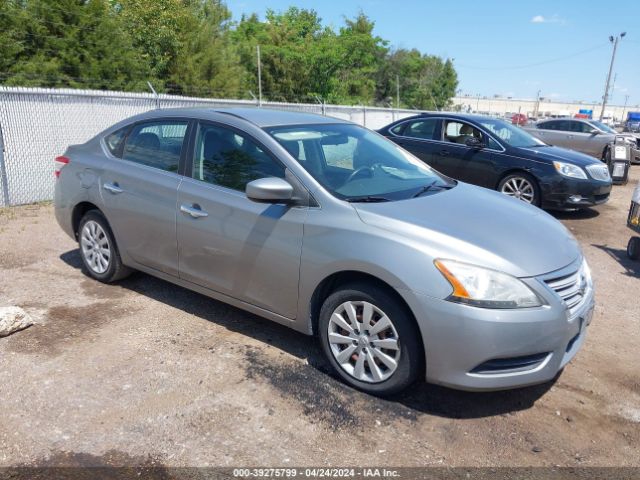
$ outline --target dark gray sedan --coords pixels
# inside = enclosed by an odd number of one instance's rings
[[[584,341],[594,306],[594,293],[588,266],[575,239],[562,224],[538,208],[488,190],[448,179],[382,136],[354,124],[322,116],[258,109],[180,109],[149,112],[118,123],[84,144],[72,146],[56,162],[55,213],[61,228],[77,241],[86,272],[98,281],[113,282],[137,269],[318,337],[328,362],[349,385],[382,396],[402,390],[418,378],[463,389],[501,389],[549,381],[575,356]]]

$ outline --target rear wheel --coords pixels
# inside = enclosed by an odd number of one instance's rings
[[[122,279],[131,274],[131,269],[123,265],[120,256],[113,234],[107,221],[99,210],[91,210],[84,215],[79,224],[78,231],[78,239],[82,261],[88,274],[93,278],[102,282],[109,283]]]
[[[536,181],[532,176],[525,173],[516,173],[505,176],[500,182],[497,189],[502,193],[525,202],[536,206],[540,206],[540,195],[538,186]]]
[[[322,347],[326,357],[337,374],[348,384],[368,393],[380,396],[390,395],[406,388],[416,380],[421,372],[424,359],[421,338],[413,317],[395,297],[383,289],[372,284],[358,283],[346,286],[328,296],[321,308],[319,322],[319,335]]]
[[[632,237],[629,241],[627,247],[627,254],[630,259],[635,260],[640,260],[640,237]]]

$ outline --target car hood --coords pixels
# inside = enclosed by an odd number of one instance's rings
[[[570,232],[557,220],[542,210],[494,191],[460,182],[455,188],[416,198],[400,201],[377,203],[352,203],[363,223],[398,234],[433,258],[448,258],[505,272],[518,277],[536,276],[563,268],[581,256],[580,246]]]
[[[550,163],[554,161],[562,161],[571,163],[583,167],[594,164],[600,164],[601,161],[590,156],[573,150],[554,146],[544,146],[529,148],[522,147],[515,149],[520,154],[524,154],[528,158],[547,161]]]

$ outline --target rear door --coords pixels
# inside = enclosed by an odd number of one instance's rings
[[[568,148],[568,143],[569,139],[567,135],[571,130],[570,120],[549,120],[538,125],[538,131],[534,133],[547,144]]]
[[[217,123],[200,122],[195,135],[192,158],[178,191],[177,214],[180,277],[184,279],[291,319],[296,318],[299,272],[304,222],[309,207],[257,203],[248,199],[244,192],[247,183],[258,178],[271,177],[287,178],[295,186],[295,181],[280,162],[246,133]]]
[[[162,119],[137,123],[129,131],[120,152],[105,162],[99,185],[105,212],[121,250],[124,254],[142,265],[176,276],[178,271],[175,210],[178,186],[181,180],[179,169],[185,151],[183,147],[189,127],[189,119]]]
[[[441,120],[437,118],[423,118],[404,123],[394,127],[391,131],[392,134],[391,139],[396,143],[413,154],[427,164],[433,167],[434,158],[434,154],[438,149],[438,145],[435,141],[440,139]]]

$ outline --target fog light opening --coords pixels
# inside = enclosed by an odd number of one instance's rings
[[[577,203],[583,200],[583,197],[580,195],[573,195],[569,197],[569,200],[574,203]]]

